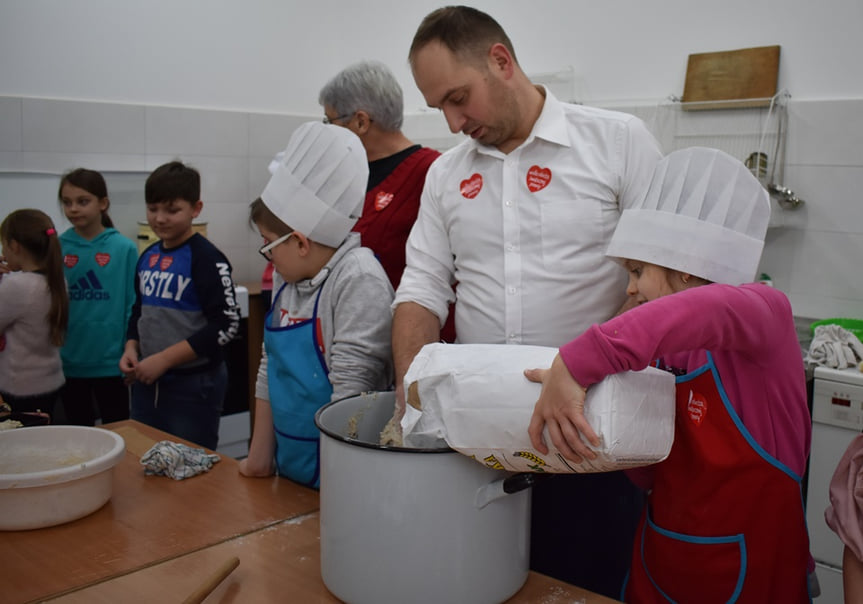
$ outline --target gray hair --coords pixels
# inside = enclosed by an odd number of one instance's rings
[[[319,104],[323,106],[328,105],[339,115],[350,115],[362,109],[385,131],[399,131],[403,122],[403,96],[402,89],[392,73],[383,63],[376,61],[363,61],[345,68],[324,85],[319,94]]]

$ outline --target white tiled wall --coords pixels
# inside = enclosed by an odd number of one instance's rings
[[[788,227],[770,231],[761,265],[772,276],[776,272],[775,284],[789,295],[796,314],[811,317],[863,317],[863,280],[860,269],[863,252],[863,127],[860,120],[863,109],[863,99],[789,102],[789,126],[786,175],[787,185],[806,203],[800,210],[786,213]]]
[[[112,214],[119,229],[133,238],[137,232],[137,221],[144,218],[142,185],[148,171],[176,157],[200,169],[205,206],[200,219],[208,223],[208,236],[230,257],[238,283],[258,280],[264,264],[255,251],[260,238],[247,226],[247,206],[262,190],[268,178],[267,165],[300,123],[320,116],[281,115],[105,103],[0,97],[0,209],[3,213],[24,205],[43,208],[63,223],[56,201],[57,177],[68,169],[80,166],[105,171],[113,201]],[[863,132],[858,115],[863,115],[863,99],[796,101],[792,98],[788,104],[789,119],[785,183],[807,203],[795,212],[777,209],[780,226],[769,230],[760,268],[790,297],[796,315],[815,318],[844,316],[863,317],[863,283],[858,268],[863,259]],[[442,114],[432,111],[406,115],[403,131],[416,141],[443,150],[461,139],[448,132]],[[629,110],[648,121],[656,108],[632,106]]]
[[[265,264],[256,252],[260,238],[248,226],[248,205],[262,190],[268,179],[267,166],[275,153],[283,148],[297,125],[319,116],[291,116],[123,104],[6,97],[0,97],[0,215],[21,207],[36,207],[44,210],[64,229],[69,226],[59,210],[56,197],[59,175],[78,166],[102,171],[106,178],[112,202],[111,215],[118,229],[133,239],[137,236],[138,222],[144,220],[143,184],[149,171],[169,160],[180,159],[201,171],[204,208],[199,219],[207,223],[208,236],[231,259],[237,283],[257,282]]]
[[[771,224],[778,224],[768,230],[759,271],[769,274],[776,287],[788,294],[796,316],[816,318],[841,317],[863,318],[863,282],[858,267],[863,257],[863,128],[859,117],[863,111],[863,99],[796,101],[792,97],[788,104],[788,129],[785,171],[782,184],[806,202],[796,210],[784,210],[774,203]],[[705,144],[697,128],[705,127],[707,131],[723,130],[734,133],[731,138],[740,138],[735,125],[743,125],[742,133],[753,128],[752,115],[758,120],[765,120],[767,110],[692,111],[685,126],[687,135],[693,135],[692,144]],[[637,114],[655,129],[662,129],[662,122],[657,120],[657,107],[616,107],[612,108]],[[768,154],[772,154],[772,145],[767,145]]]

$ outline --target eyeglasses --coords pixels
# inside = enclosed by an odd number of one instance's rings
[[[280,244],[288,240],[292,236],[296,234],[296,231],[292,231],[292,232],[282,236],[271,242],[261,247],[258,251],[266,260],[271,261],[273,256],[272,255],[272,249],[273,249]]]
[[[331,118],[328,116],[324,116],[323,120],[322,120],[324,124],[334,124],[337,122],[353,116],[355,112],[353,113],[345,114],[335,117]]]

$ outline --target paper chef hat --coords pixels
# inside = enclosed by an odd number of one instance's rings
[[[346,128],[315,122],[309,122],[300,126],[291,136],[286,149],[278,154],[269,167],[272,176],[261,195],[264,204],[287,225],[319,243],[337,248],[345,239],[361,215],[368,178],[367,156],[359,138]]]
[[[619,259],[637,260],[677,270],[715,282],[736,285],[754,280],[770,215],[770,204],[767,192],[742,162],[719,150],[694,147],[672,152],[658,163],[646,194],[634,207],[623,211],[608,248],[607,255]]]

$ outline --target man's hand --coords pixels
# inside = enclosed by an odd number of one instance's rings
[[[406,395],[404,388],[403,379],[414,357],[424,345],[433,342],[439,341],[440,331],[440,322],[437,316],[427,309],[416,303],[408,302],[397,305],[394,312],[392,328],[392,344],[395,375],[395,395],[396,401],[395,414],[399,419],[404,415]]]

